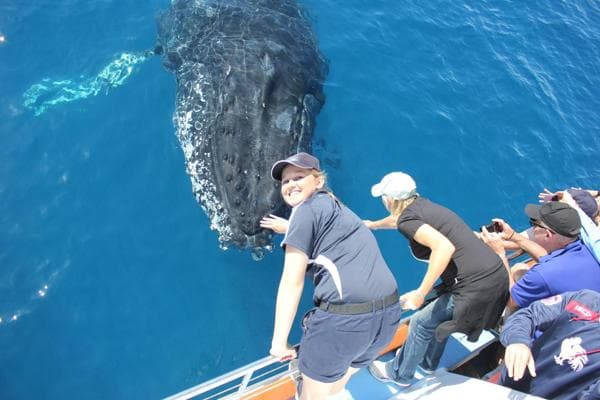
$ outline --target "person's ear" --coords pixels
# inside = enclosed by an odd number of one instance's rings
[[[323,189],[325,182],[324,177],[322,176],[317,176],[317,188],[319,189]]]

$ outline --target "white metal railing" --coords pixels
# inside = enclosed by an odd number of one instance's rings
[[[280,363],[278,359],[268,356],[208,381],[165,398],[164,400],[185,400],[194,398],[203,395],[207,395],[207,397],[200,397],[205,400],[223,398],[232,399],[238,399],[246,392],[251,383],[259,381],[264,384],[271,381],[272,377],[278,379],[286,375],[292,375],[296,373],[296,367],[288,362]],[[258,374],[259,370],[264,370]],[[241,379],[239,383],[235,382]]]

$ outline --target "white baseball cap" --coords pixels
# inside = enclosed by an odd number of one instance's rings
[[[416,184],[412,177],[402,172],[393,172],[384,176],[380,183],[373,185],[371,189],[371,193],[373,197],[387,196],[396,200],[404,200],[417,195],[416,190]]]

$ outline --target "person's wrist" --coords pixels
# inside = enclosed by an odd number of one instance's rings
[[[510,343],[506,344],[506,347],[514,345],[519,345],[524,346],[528,348],[530,347],[530,343],[528,343],[521,340],[523,339],[514,339],[514,341]]]
[[[273,349],[277,349],[286,348],[287,346],[287,341],[282,341],[277,339],[273,339],[271,343],[271,348]]]

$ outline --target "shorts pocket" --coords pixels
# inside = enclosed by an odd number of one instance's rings
[[[303,334],[306,334],[308,330],[309,324],[310,326],[310,320],[317,310],[317,308],[316,307],[307,311],[302,318],[301,322],[301,326]]]
[[[335,331],[342,333],[355,333],[370,332],[372,329],[372,327],[376,320],[373,317],[371,313],[367,316],[362,315],[360,316],[345,316],[337,315],[335,319]]]
[[[335,331],[333,339],[331,343],[334,352],[339,359],[343,359],[349,365],[369,349],[373,341],[373,335],[370,329],[366,330],[359,330],[349,331],[348,328],[342,328],[338,327]]]

